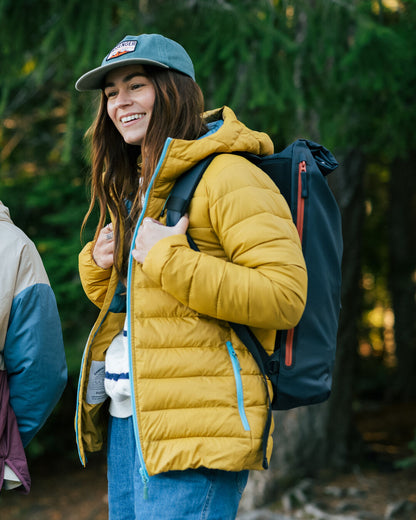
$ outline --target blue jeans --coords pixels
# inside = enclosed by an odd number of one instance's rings
[[[139,471],[139,464],[133,431],[132,418],[121,419],[110,416],[108,442],[107,467],[109,509],[109,520],[235,520],[239,503],[248,478],[248,471],[232,472],[202,468],[182,471],[171,471],[150,477],[148,484],[148,496],[145,500],[143,485]]]

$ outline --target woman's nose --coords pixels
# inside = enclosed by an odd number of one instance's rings
[[[120,91],[118,94],[116,102],[116,106],[123,106],[128,105],[131,103],[131,99],[128,92],[124,91]]]

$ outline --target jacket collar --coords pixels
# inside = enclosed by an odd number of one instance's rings
[[[205,113],[204,118],[209,127],[209,131],[199,139],[193,140],[169,139],[166,143],[158,167],[157,177],[154,184],[155,195],[165,197],[165,191],[169,192],[175,180],[186,171],[206,157],[214,153],[225,153],[248,152],[260,155],[268,155],[274,152],[273,144],[268,135],[262,132],[253,131],[240,122],[232,110],[226,106]],[[163,188],[166,183],[166,190]]]
[[[13,224],[13,223],[10,217],[10,213],[8,208],[0,201],[0,221],[5,221],[11,224]]]

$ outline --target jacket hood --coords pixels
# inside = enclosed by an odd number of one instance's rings
[[[10,217],[10,213],[8,208],[0,201],[0,221],[5,221],[9,223],[12,223],[12,221]]]
[[[210,126],[210,131],[204,136],[199,139],[191,141],[190,140],[172,139],[161,159],[160,177],[168,181],[173,181],[180,175],[209,155],[223,153],[247,152],[259,155],[268,155],[273,153],[274,149],[273,143],[269,136],[265,133],[252,130],[239,121],[233,111],[226,106],[218,109],[206,112],[204,116],[205,122]]]

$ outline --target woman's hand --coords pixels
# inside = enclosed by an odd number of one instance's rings
[[[113,265],[114,261],[114,241],[112,223],[110,223],[102,228],[99,234],[93,250],[93,258],[96,264],[100,267],[104,269],[108,269]]]
[[[185,234],[189,224],[189,219],[187,215],[184,215],[175,226],[171,227],[166,226],[157,221],[149,217],[145,218],[137,233],[134,250],[131,252],[136,261],[143,264],[147,255],[152,247],[160,240],[166,237],[181,234]]]

